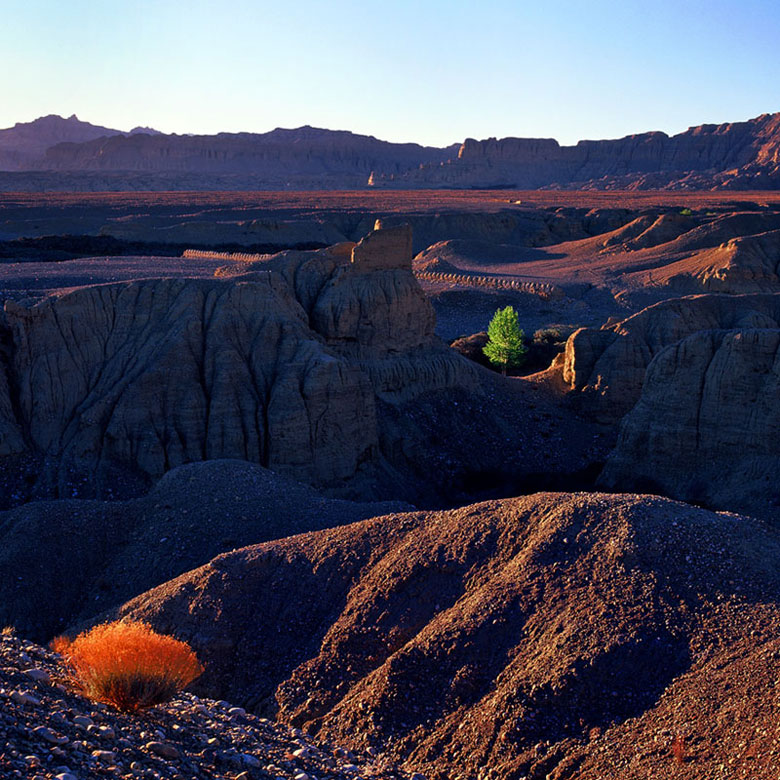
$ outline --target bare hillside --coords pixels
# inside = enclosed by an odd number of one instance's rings
[[[780,551],[780,533],[756,520],[647,496],[550,493],[475,505],[444,512],[399,514],[236,551],[133,600],[121,611],[188,638],[208,662],[200,692],[234,698],[246,706],[354,747],[371,747],[431,777],[606,778],[681,777],[773,778],[778,747],[769,724],[774,716],[773,684],[780,666],[778,647],[780,579],[775,562]],[[674,738],[684,746],[681,764],[671,755]]]

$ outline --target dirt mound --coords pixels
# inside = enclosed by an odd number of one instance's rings
[[[756,292],[775,292],[780,290],[780,229],[763,233],[732,238],[711,249],[702,250],[683,260],[670,264],[660,272],[656,272],[656,280],[665,282],[673,289],[680,292],[695,292],[700,290],[733,294]]]
[[[653,217],[648,215],[643,215],[632,220],[628,223],[606,234],[601,240],[601,245],[605,248],[627,244],[627,242],[634,240],[654,223]]]
[[[73,621],[86,619],[145,590],[204,563],[221,552],[270,539],[351,522],[409,506],[398,502],[361,504],[324,498],[317,492],[256,465],[240,461],[211,461],[183,466],[168,472],[146,497],[124,502],[64,500],[35,502],[0,514],[0,625],[12,624],[27,637],[46,641]]]
[[[728,764],[731,777],[774,778],[777,747],[765,722],[773,716],[773,687],[778,671],[780,533],[752,518],[710,512],[660,498],[633,495],[540,494],[443,512],[402,514],[235,551],[133,600],[121,613],[150,620],[158,629],[175,631],[192,642],[208,666],[199,690],[224,696],[353,747],[371,747],[433,777],[518,777],[593,780],[609,777],[644,778],[669,774],[689,779],[712,775]],[[675,737],[684,740],[683,763],[676,766],[671,750]],[[744,739],[736,744],[735,721]]]
[[[689,216],[678,213],[664,213],[654,219],[650,218],[641,218],[635,221],[641,229],[633,235],[628,236],[624,239],[629,249],[635,250],[651,248],[673,241],[696,226],[694,220]]]
[[[702,249],[715,247],[738,236],[752,235],[773,230],[780,228],[780,213],[761,210],[750,211],[739,210],[734,212],[720,215],[716,215],[688,231],[675,240],[668,242],[664,249],[670,254],[677,252],[690,252]]]

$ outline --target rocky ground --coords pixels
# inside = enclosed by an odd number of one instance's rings
[[[5,630],[0,638],[0,777],[27,780],[91,780],[95,778],[139,778],[181,780],[358,780],[362,778],[408,778],[410,774],[402,772],[375,754],[357,753],[313,739],[303,731],[257,717],[225,701],[214,701],[183,693],[169,703],[137,715],[124,714],[107,705],[88,700],[79,693],[64,670],[62,658]]]

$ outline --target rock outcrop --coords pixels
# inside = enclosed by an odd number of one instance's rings
[[[780,294],[757,294],[753,295],[700,295],[662,301],[622,321],[598,329],[581,328],[567,340],[563,376],[570,389],[584,395],[584,402],[590,411],[606,422],[616,422],[632,408],[639,398],[649,363],[664,349],[699,331],[740,328],[780,328]]]
[[[148,481],[174,467],[192,461],[236,457],[253,461],[291,477],[324,487],[339,485],[380,460],[376,401],[397,402],[437,389],[474,386],[473,368],[433,337],[434,313],[411,272],[411,238],[408,226],[373,233],[353,248],[352,263],[339,252],[285,252],[242,277],[215,279],[155,279],[82,288],[49,298],[29,309],[6,300],[5,317],[9,350],[5,396],[0,397],[0,445],[5,453],[18,450],[23,437],[27,449],[44,458],[43,484],[63,495],[83,480],[88,495],[105,483],[113,470],[120,469]]]
[[[584,408],[602,422],[620,424],[620,436],[596,484],[607,489],[648,491],[715,508],[775,517],[780,500],[775,480],[780,464],[778,444],[780,393],[778,351],[780,347],[780,293],[745,295],[703,295],[663,301],[625,320],[599,329],[579,329],[567,341],[562,377]]]
[[[780,330],[776,323],[771,329],[705,330],[694,334],[662,350],[649,365],[639,400],[622,422],[618,442],[598,480],[601,486],[626,490],[648,490],[695,503],[776,518],[780,509],[780,486],[776,483],[780,468]]]
[[[353,748],[370,747],[433,780],[462,776],[609,778],[662,776],[672,764],[671,743],[680,734],[692,745],[686,778],[716,775],[726,743],[736,756],[735,717],[750,732],[758,756],[768,751],[774,733],[765,729],[778,667],[780,537],[773,528],[752,518],[714,513],[664,499],[643,496],[556,493],[478,504],[449,511],[395,515],[231,552],[128,603],[121,614],[150,621],[158,630],[174,632],[191,642],[207,665],[197,692],[236,700],[239,704]],[[751,777],[774,778],[771,762],[763,773],[745,758]]]

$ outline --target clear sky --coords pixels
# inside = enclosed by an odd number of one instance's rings
[[[124,130],[142,124],[167,132],[263,131],[306,124],[374,135],[384,139],[441,145],[490,136],[553,137],[566,144],[582,138],[611,138],[648,130],[679,132],[694,124],[742,120],[780,109],[780,0],[580,0],[276,0],[0,0],[0,128],[53,112]]]

